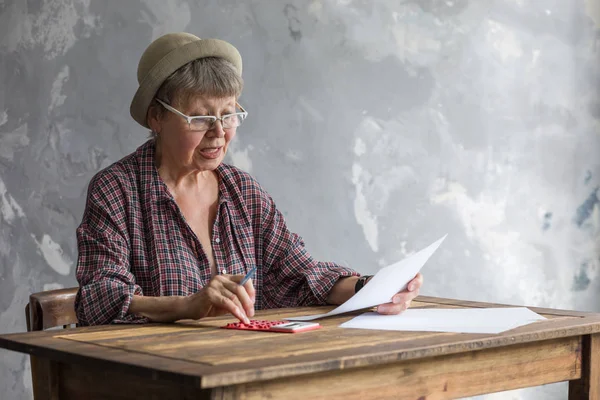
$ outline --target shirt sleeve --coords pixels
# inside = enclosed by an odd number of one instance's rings
[[[328,294],[338,280],[343,277],[360,275],[353,270],[330,262],[315,261],[305,248],[304,242],[300,236],[289,231],[286,225],[284,217],[276,207],[271,197],[263,191],[262,202],[263,220],[262,224],[263,258],[265,269],[263,276],[263,294],[266,308],[274,308],[321,305],[325,305]]]
[[[78,257],[76,269],[76,277],[80,286],[74,303],[79,325],[96,325],[114,323],[141,323],[148,322],[146,318],[128,314],[128,309],[134,295],[143,295],[142,291],[130,270],[129,258],[130,250],[126,224],[126,198],[123,190],[117,179],[110,175],[105,174],[96,177],[91,181],[82,223],[77,229]]]

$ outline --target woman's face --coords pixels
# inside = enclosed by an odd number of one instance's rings
[[[197,131],[191,130],[185,118],[165,109],[160,119],[153,120],[151,124],[158,124],[157,128],[151,125],[159,135],[163,154],[167,153],[178,162],[188,169],[201,170],[213,170],[218,167],[224,158],[230,142],[236,134],[236,128],[224,129],[220,121],[216,121],[211,128],[205,131]],[[173,106],[182,113],[189,116],[214,116],[219,117],[236,112],[236,97],[219,98],[200,96],[194,96],[185,104],[178,104]]]

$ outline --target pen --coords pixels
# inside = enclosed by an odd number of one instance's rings
[[[240,285],[244,285],[252,276],[255,272],[257,268],[257,266],[254,266],[244,277],[240,283]]]

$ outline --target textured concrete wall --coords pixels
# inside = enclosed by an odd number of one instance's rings
[[[599,247],[600,124],[600,0],[529,0],[298,1],[66,0],[0,0],[0,333],[25,330],[24,307],[31,292],[75,285],[74,268],[77,252],[74,231],[82,215],[86,185],[94,173],[130,152],[145,140],[146,134],[128,115],[129,102],[136,88],[135,73],[139,56],[152,39],[167,32],[185,30],[203,37],[220,37],[238,46],[244,59],[245,91],[240,101],[251,113],[231,150],[229,161],[253,173],[272,194],[293,229],[302,234],[315,257],[343,262],[366,274],[449,233],[447,240],[425,268],[425,294],[478,300],[600,311]],[[0,392],[2,399],[29,398],[31,385],[27,359],[19,354],[1,351]],[[565,399],[566,385],[488,396],[511,399]]]

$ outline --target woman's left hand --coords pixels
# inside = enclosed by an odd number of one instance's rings
[[[398,314],[408,309],[413,299],[419,294],[419,290],[423,283],[423,277],[421,273],[419,273],[407,284],[407,290],[402,291],[393,296],[392,302],[379,305],[377,308],[377,312],[381,314],[392,315]]]

